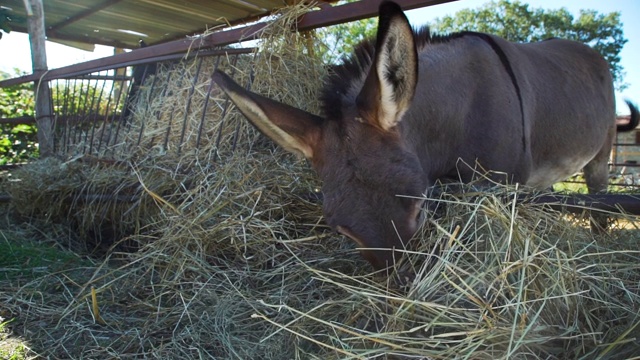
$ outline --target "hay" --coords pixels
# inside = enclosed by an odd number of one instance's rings
[[[418,235],[419,248],[407,254],[402,267],[413,268],[416,278],[400,286],[393,277],[369,275],[369,267],[348,242],[325,231],[318,207],[297,196],[312,189],[313,180],[296,179],[286,158],[267,157],[221,166],[222,175],[214,181],[200,181],[176,210],[164,208],[152,234],[138,235],[145,244],[135,253],[116,253],[94,268],[47,274],[19,287],[4,282],[1,302],[21,321],[32,347],[50,357],[100,358],[133,354],[156,358],[183,358],[188,357],[284,359],[414,358],[445,359],[464,356],[476,359],[500,358],[559,359],[624,358],[640,355],[637,333],[640,298],[640,254],[636,244],[637,230],[615,230],[610,238],[593,239],[588,230],[537,205],[505,202],[515,193],[507,188],[469,198],[444,197],[436,202],[447,203],[446,215]],[[93,316],[91,294],[93,287],[104,325],[100,325]],[[261,177],[259,163],[280,171]],[[33,297],[33,292],[46,292],[47,296]],[[435,252],[438,261],[428,261]]]
[[[29,345],[29,356],[82,359],[109,358],[324,359],[559,359],[628,358],[639,355],[640,253],[637,249],[638,219],[625,219],[634,230],[614,229],[609,236],[596,239],[574,219],[533,204],[514,204],[515,189],[500,186],[487,193],[444,195],[429,201],[445,206],[442,215],[422,228],[400,266],[402,274],[373,274],[352,243],[326,229],[314,194],[320,184],[306,164],[264,141],[235,110],[226,112],[223,122],[217,121],[227,99],[214,93],[201,145],[196,146],[202,114],[178,113],[174,119],[188,115],[184,135],[176,134],[167,109],[186,109],[184,93],[191,88],[170,80],[160,86],[172,95],[140,103],[126,141],[111,147],[112,161],[84,156],[62,160],[50,159],[27,166],[12,175],[9,190],[14,199],[12,209],[39,231],[25,233],[25,241],[62,244],[86,256],[96,245],[86,245],[91,233],[101,233],[101,257],[33,277],[0,279],[2,317],[11,319],[12,338],[23,338]],[[323,68],[299,55],[308,50],[306,38],[288,32],[290,24],[273,27],[272,52],[256,54],[254,90],[317,113],[316,90]],[[189,72],[184,79],[194,79],[194,63],[173,66],[166,71]],[[244,65],[228,68],[241,83],[251,75]],[[16,234],[16,219],[1,231],[5,240]],[[199,79],[193,94],[206,94],[209,79]],[[304,48],[286,51],[291,43]],[[215,144],[220,130],[225,140]],[[171,128],[166,147],[163,138]],[[236,125],[242,128],[236,139]]]
[[[79,236],[86,240],[81,243],[72,245],[73,250],[83,252],[98,252],[103,254],[113,245],[120,242],[130,234],[139,233],[146,222],[145,219],[155,216],[160,211],[152,196],[170,196],[180,184],[175,175],[150,163],[146,165],[146,169],[143,173],[135,165],[86,157],[82,157],[63,162],[55,158],[48,158],[23,167],[13,174],[15,180],[8,190],[14,204],[20,204],[13,210],[24,219],[37,219],[47,222],[65,224],[76,230]],[[125,247],[134,247],[135,244],[125,242]]]
[[[273,147],[271,142],[265,140],[237,111],[229,109],[230,103],[226,96],[211,80],[211,75],[216,68],[234,77],[237,82],[259,93],[314,113],[320,113],[319,92],[327,70],[319,56],[313,56],[319,44],[313,37],[313,33],[301,34],[292,30],[300,16],[312,9],[310,5],[301,4],[283,9],[275,15],[261,33],[261,41],[256,52],[241,55],[199,56],[178,62],[160,63],[155,74],[147,78],[133,102],[135,106],[130,124],[106,124],[96,132],[101,135],[95,138],[93,148],[100,149],[99,142],[111,144],[101,154],[120,160],[132,160],[143,162],[145,158],[170,155],[196,157],[210,161],[223,160],[236,151],[263,151]],[[80,142],[73,153],[85,153],[90,145]]]

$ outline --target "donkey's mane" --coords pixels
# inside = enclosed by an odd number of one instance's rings
[[[323,115],[329,119],[337,119],[341,118],[342,112],[342,104],[347,94],[348,89],[353,82],[361,81],[368,72],[375,56],[375,38],[371,38],[363,41],[356,46],[353,53],[345,57],[342,64],[333,66],[330,70],[323,89],[321,96],[323,107]],[[424,26],[413,30],[415,40],[418,51],[428,44],[447,42],[473,32],[460,32],[444,35],[432,34],[428,26]]]

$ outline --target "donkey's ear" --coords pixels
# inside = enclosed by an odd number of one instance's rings
[[[356,100],[357,105],[362,116],[365,120],[384,130],[388,130],[397,125],[410,105],[415,92],[418,74],[417,50],[412,29],[400,6],[392,2],[385,1],[379,7],[379,20],[374,61],[369,71],[363,87]]]
[[[313,159],[313,151],[319,141],[321,129],[322,118],[297,108],[269,99],[246,90],[221,71],[216,70],[211,77],[225,92],[246,118],[264,134],[288,151],[302,155],[308,159]]]

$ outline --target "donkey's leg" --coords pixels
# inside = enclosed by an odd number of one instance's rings
[[[584,174],[588,189],[590,194],[605,193],[608,187],[608,178],[609,172],[608,163],[615,136],[615,128],[613,128],[609,131],[609,135],[600,151],[584,168]],[[602,233],[608,226],[608,217],[602,213],[591,213],[591,228],[593,232]]]

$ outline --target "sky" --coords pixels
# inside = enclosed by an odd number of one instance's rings
[[[626,73],[623,80],[630,86],[621,93],[616,93],[618,112],[622,114],[627,114],[628,110],[623,100],[628,99],[635,103],[640,105],[640,0],[520,0],[534,8],[553,9],[566,8],[576,16],[580,9],[592,9],[601,13],[620,12],[624,35],[628,40],[621,53],[621,63]],[[0,38],[0,70],[14,75],[14,67],[24,72],[31,73],[31,62],[28,37],[26,34],[12,32]],[[98,58],[109,56],[113,54],[113,48],[102,46],[96,46],[95,52],[87,52],[51,42],[47,42],[47,50],[48,68],[52,69]],[[488,0],[460,0],[449,3],[418,9],[407,12],[410,22],[415,26],[425,24],[436,18],[451,15],[464,8],[477,8],[488,2]]]

